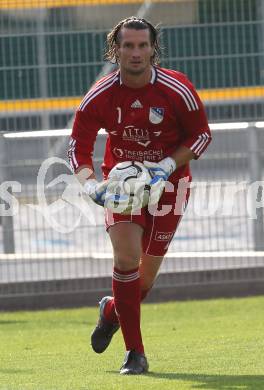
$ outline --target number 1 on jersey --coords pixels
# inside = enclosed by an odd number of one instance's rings
[[[118,124],[122,123],[121,122],[121,107],[116,107],[116,108],[118,112]]]

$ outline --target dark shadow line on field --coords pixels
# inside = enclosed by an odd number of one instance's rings
[[[26,321],[22,320],[0,320],[0,326],[3,325],[8,325],[19,324],[23,324],[29,322],[25,320]]]
[[[192,385],[191,389],[224,390],[233,390],[243,387],[243,390],[264,390],[264,375],[239,375],[235,376],[229,375],[225,375],[187,374],[168,373],[148,372],[146,376],[159,379],[177,380],[192,381],[197,383]]]

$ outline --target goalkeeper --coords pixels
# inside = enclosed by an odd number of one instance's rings
[[[189,160],[198,159],[210,142],[211,136],[204,108],[193,86],[186,76],[178,71],[158,67],[160,53],[159,40],[159,33],[155,27],[145,19],[130,17],[118,23],[108,35],[106,59],[117,65],[116,70],[94,84],[83,99],[76,113],[68,154],[72,168],[77,173],[85,175],[85,190],[98,205],[104,206],[107,182],[98,183],[93,173],[90,176],[87,172],[93,171],[92,154],[97,133],[100,128],[105,128],[108,134],[102,168],[105,178],[117,163],[130,160],[143,162],[152,175],[152,189],[149,207],[141,209],[141,213],[132,213],[128,215],[117,214],[105,207],[106,228],[111,239],[113,250],[113,275],[112,279],[113,297],[103,297],[100,303],[99,320],[91,336],[92,349],[97,353],[105,352],[115,332],[121,327],[126,350],[124,361],[119,374],[141,374],[149,370],[141,334],[140,323],[140,303],[146,296],[152,287],[167,250],[179,223],[188,200],[189,190],[179,185],[182,181],[191,182]],[[165,206],[171,206],[169,211],[163,215],[159,212]],[[166,181],[170,186],[169,191],[163,190]],[[176,198],[180,200],[175,208]]]

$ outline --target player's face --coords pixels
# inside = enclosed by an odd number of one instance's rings
[[[150,33],[148,29],[140,30],[122,28],[121,32],[120,43],[117,47],[117,53],[119,61],[119,65],[122,70],[128,73],[133,75],[145,73],[143,72],[151,66],[151,59],[154,53],[154,49],[151,44],[150,37]]]

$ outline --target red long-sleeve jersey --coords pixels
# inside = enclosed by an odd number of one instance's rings
[[[201,155],[211,141],[211,135],[203,105],[193,86],[183,73],[158,67],[152,67],[152,79],[149,84],[141,88],[130,88],[122,84],[119,71],[114,72],[96,82],[83,99],[76,113],[70,144],[69,155],[70,162],[74,171],[82,165],[92,166],[92,157],[95,140],[99,129],[104,128],[108,135],[102,168],[105,178],[117,162],[130,160],[141,161],[147,160],[157,162],[170,155],[180,146],[185,146],[194,152],[197,158]],[[174,182],[182,177],[191,176],[189,163],[178,168],[170,177],[170,181]]]

